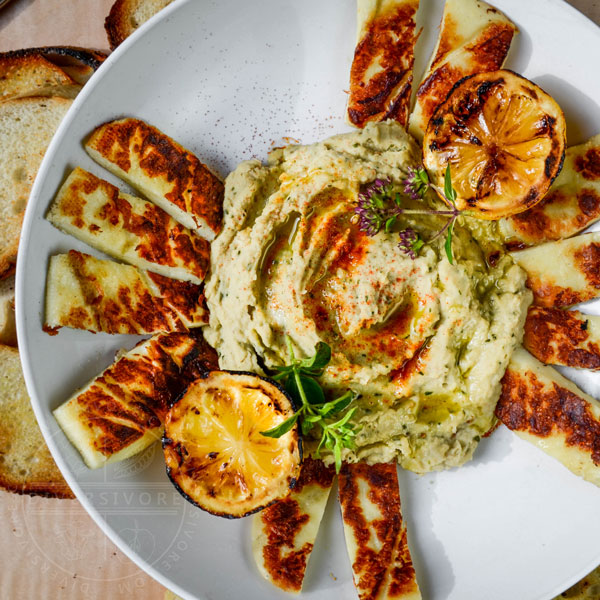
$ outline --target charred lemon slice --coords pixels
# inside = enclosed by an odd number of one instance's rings
[[[476,75],[464,79],[457,83],[444,102],[438,106],[428,125],[423,144],[424,164],[434,184],[443,189],[445,172],[449,162],[454,187],[457,193],[456,206],[462,210],[466,209],[484,219],[496,219],[521,212],[531,207],[541,200],[561,168],[565,152],[566,130],[564,115],[556,102],[538,86],[511,71],[500,70]]]
[[[275,383],[250,373],[211,371],[206,377],[196,380],[170,409],[166,417],[163,447],[169,477],[184,497],[201,508],[216,515],[232,518],[242,517],[259,510],[288,494],[299,474],[301,459],[301,446],[297,426],[279,438],[266,437],[260,433],[280,424],[294,413],[291,400],[284,390]]]

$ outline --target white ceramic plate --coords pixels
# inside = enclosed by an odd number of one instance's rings
[[[250,554],[249,520],[229,521],[209,515],[184,502],[167,481],[159,448],[154,447],[132,460],[95,471],[89,471],[59,429],[50,412],[111,362],[116,349],[134,345],[134,339],[64,329],[54,338],[42,332],[44,285],[49,255],[72,248],[91,250],[53,228],[43,217],[66,172],[77,164],[118,183],[85,155],[81,142],[97,124],[125,115],[137,116],[158,126],[224,175],[242,159],[266,156],[267,150],[292,138],[308,143],[348,129],[343,120],[355,29],[353,0],[264,0],[260,2],[179,0],[131,37],[110,57],[79,96],[52,143],[37,179],[26,215],[17,274],[18,333],[26,380],[41,427],[56,461],[81,502],[108,536],[147,572],[185,598],[266,600],[286,597],[259,577]],[[562,466],[502,428],[482,443],[472,462],[457,470],[420,477],[401,472],[400,485],[411,547],[424,597],[430,600],[545,600],[557,594],[600,563],[600,490],[572,475]],[[535,80],[558,100],[566,113],[571,144],[600,132],[600,77],[600,29],[560,0],[497,0],[497,5],[517,23],[521,31],[512,48],[507,66]],[[333,494],[309,565],[304,595],[308,599],[355,598],[336,500]],[[422,0],[420,16],[425,28],[417,47],[417,78],[435,40],[443,1]],[[600,397],[600,378],[581,373],[575,378],[587,391]],[[599,305],[591,303],[588,310],[599,313]]]

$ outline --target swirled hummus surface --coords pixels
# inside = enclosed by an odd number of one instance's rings
[[[308,146],[291,146],[271,152],[266,166],[253,159],[240,164],[226,180],[223,230],[213,243],[210,274],[205,290],[211,318],[205,337],[219,351],[221,368],[261,372],[288,362],[285,335],[291,336],[297,357],[312,355],[319,340],[332,347],[332,359],[321,381],[332,398],[350,388],[359,394],[354,421],[360,425],[356,450],[343,449],[344,460],[375,463],[396,460],[404,467],[420,473],[459,465],[469,459],[482,435],[490,429],[503,375],[512,352],[521,341],[524,318],[532,296],[525,286],[525,274],[495,241],[495,225],[460,216],[455,228],[453,240],[454,264],[450,264],[443,245],[443,236],[422,248],[414,260],[398,249],[398,231],[382,232],[369,238],[352,219],[360,190],[378,178],[389,179],[401,194],[408,167],[420,164],[418,145],[399,125],[385,121]],[[431,239],[444,223],[441,216],[402,217],[400,226],[414,228],[425,241]],[[434,198],[416,201],[405,198],[403,203],[434,204]]]

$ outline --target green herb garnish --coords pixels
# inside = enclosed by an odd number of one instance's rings
[[[448,162],[445,174],[444,183],[444,195],[447,201],[449,202],[454,206],[456,206],[456,202],[457,194],[452,185],[450,163]]]
[[[456,219],[450,220],[448,225],[445,245],[445,251],[450,264],[453,264],[452,240],[454,224]]]
[[[294,415],[272,429],[260,433],[268,437],[279,438],[292,429],[299,420],[302,435],[308,435],[315,427],[320,429],[320,440],[315,454],[319,459],[321,450],[324,446],[334,454],[336,473],[340,471],[342,461],[341,456],[342,448],[355,449],[354,439],[359,428],[349,422],[358,407],[353,407],[337,420],[331,420],[334,416],[338,415],[348,408],[357,395],[351,389],[338,398],[327,402],[322,388],[315,378],[321,377],[331,358],[331,348],[323,342],[318,342],[314,356],[304,359],[296,359],[293,350],[291,338],[286,335],[286,341],[289,357],[289,365],[274,368],[276,374],[273,379],[282,383],[298,408]]]
[[[449,262],[453,264],[452,240],[454,225],[461,212],[456,206],[457,193],[452,185],[450,166],[448,162],[445,174],[443,196],[448,208],[444,210],[420,209],[410,209],[402,206],[402,196],[394,191],[391,180],[378,178],[359,194],[359,199],[355,211],[358,218],[359,228],[370,236],[374,236],[383,229],[388,233],[392,231],[398,218],[402,215],[432,215],[449,217],[443,228],[427,241],[420,238],[416,231],[410,228],[405,229],[399,232],[400,236],[399,248],[413,259],[417,257],[419,251],[424,245],[429,244],[442,235],[446,234],[445,249]],[[422,199],[429,188],[433,187],[426,171],[423,167],[408,168],[408,176],[404,182],[404,193],[414,199]]]

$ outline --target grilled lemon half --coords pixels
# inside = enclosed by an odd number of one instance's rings
[[[278,438],[267,437],[259,433],[275,427],[294,414],[292,401],[280,386],[271,381],[251,373],[220,371],[212,371],[204,377],[194,381],[170,409],[166,417],[163,447],[168,475],[182,495],[199,507],[215,515],[232,518],[242,517],[257,511],[288,494],[299,474],[301,459],[301,443],[296,424],[289,432]]]
[[[450,163],[453,186],[457,193],[456,206],[486,220],[497,219],[527,210],[541,200],[562,167],[566,142],[566,128],[564,116],[558,104],[538,86],[521,76],[508,70],[499,70],[467,77],[457,83],[443,103],[438,106],[428,125],[423,142],[423,161],[432,181],[439,189],[443,189],[447,164]]]

